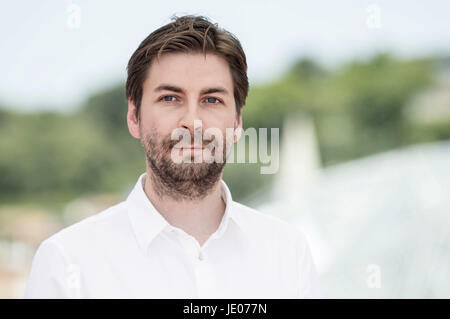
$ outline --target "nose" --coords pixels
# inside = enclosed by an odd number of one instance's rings
[[[202,128],[202,121],[199,115],[198,114],[197,106],[192,103],[186,107],[182,116],[179,123],[179,127],[182,128],[189,130],[190,133],[192,138],[194,138],[194,134],[201,134]]]

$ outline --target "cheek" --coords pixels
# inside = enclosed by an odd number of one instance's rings
[[[215,127],[220,129],[223,130],[227,127],[233,127],[235,119],[235,114],[230,112],[227,110],[223,110],[219,111],[215,112],[211,112],[203,117],[204,121],[203,121],[207,126],[208,127]]]
[[[147,119],[150,126],[158,128],[158,131],[166,131],[164,132],[170,131],[176,128],[178,123],[178,118],[176,112],[171,112],[161,109],[155,108],[147,112]]]
[[[216,123],[210,126],[210,127],[214,127],[218,129],[224,134],[225,134],[227,128],[234,128],[234,123],[233,119],[222,119],[222,121]]]
[[[146,132],[155,131],[161,136],[167,134],[166,132],[169,125],[168,126],[167,116],[164,116],[164,114],[160,114],[155,110],[150,107],[142,110],[141,117],[141,125]]]

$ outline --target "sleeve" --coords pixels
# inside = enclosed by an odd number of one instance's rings
[[[298,298],[311,299],[321,299],[325,298],[321,289],[319,277],[306,236],[300,231],[299,243],[298,241],[299,248],[298,257],[299,286],[299,294]]]
[[[61,245],[52,241],[46,240],[41,243],[36,252],[32,262],[31,271],[27,283],[24,297],[28,299],[61,298],[71,298],[76,297],[79,290],[79,273],[77,267],[70,263]]]

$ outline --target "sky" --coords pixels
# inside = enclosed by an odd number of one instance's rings
[[[254,1],[151,1],[49,1],[2,1],[0,4],[0,105],[12,110],[25,112],[43,110],[71,111],[81,105],[89,95],[125,81],[127,61],[143,39],[154,30],[171,21],[170,16],[186,14],[202,14],[237,36],[246,52],[250,85],[254,86],[274,80],[282,74],[297,57],[310,57],[328,67],[334,67],[353,59],[365,59],[379,52],[390,52],[400,57],[407,58],[435,55],[450,55],[450,1],[366,1],[356,0],[334,1],[266,1],[262,0]]]

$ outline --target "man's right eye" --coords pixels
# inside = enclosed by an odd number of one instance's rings
[[[160,101],[169,102],[174,102],[176,99],[176,97],[174,96],[164,96],[159,99]],[[172,98],[175,99],[175,100],[172,100]]]

